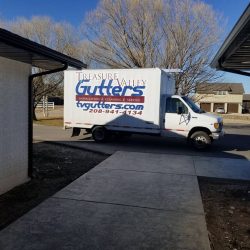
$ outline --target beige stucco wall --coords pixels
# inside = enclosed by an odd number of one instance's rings
[[[211,103],[211,113],[213,109],[213,103],[223,103],[225,104],[224,107],[227,112],[227,104],[230,103],[237,103],[238,105],[238,113],[241,113],[242,111],[243,95],[235,94],[220,95],[206,94],[208,95],[202,94],[196,94],[195,97],[195,99],[198,104],[203,103]]]
[[[18,185],[28,180],[27,170],[28,172],[28,77],[31,71],[31,65],[23,63],[1,57],[0,58],[0,194],[5,192]]]

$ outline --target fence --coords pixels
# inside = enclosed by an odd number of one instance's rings
[[[42,101],[37,103],[36,108],[42,108],[44,117],[48,117],[49,113],[48,112],[49,109],[54,109],[54,102],[48,102],[48,98],[47,96],[43,96]]]
[[[42,101],[38,103],[36,107],[36,108],[40,108],[47,109],[45,108],[54,109],[55,107],[54,102],[42,102]]]

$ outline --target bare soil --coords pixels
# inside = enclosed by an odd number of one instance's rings
[[[33,208],[43,201],[48,198],[83,174],[85,173],[105,159],[107,156],[100,154],[88,152],[83,150],[60,146],[47,143],[35,143],[33,146],[33,174],[34,178],[27,183],[23,184],[0,196],[0,230],[2,229]]]
[[[231,249],[236,250],[250,250],[250,182],[229,180],[224,180],[208,178],[200,178],[199,181],[206,218],[207,226],[209,233],[210,242],[212,250],[227,250]]]
[[[32,122],[35,124],[36,124],[48,126],[56,126],[64,128],[63,127],[63,118],[42,118],[44,119],[39,119],[35,121]]]

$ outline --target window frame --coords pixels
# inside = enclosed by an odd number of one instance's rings
[[[175,97],[168,97],[167,99],[166,97],[165,108],[165,115],[166,113],[171,114],[178,114],[179,116],[178,111],[177,109],[176,112],[170,112],[166,111],[168,110],[167,106],[168,108],[167,103],[168,105],[168,100],[177,100],[182,104],[182,108],[184,105],[184,110],[182,111],[186,111],[185,112],[181,114],[187,114],[189,113],[189,109],[188,107],[182,99]],[[179,105],[178,107],[180,107]]]

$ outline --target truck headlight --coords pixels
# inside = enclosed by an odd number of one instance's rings
[[[220,125],[219,123],[214,123],[214,127],[215,129],[219,129]]]

